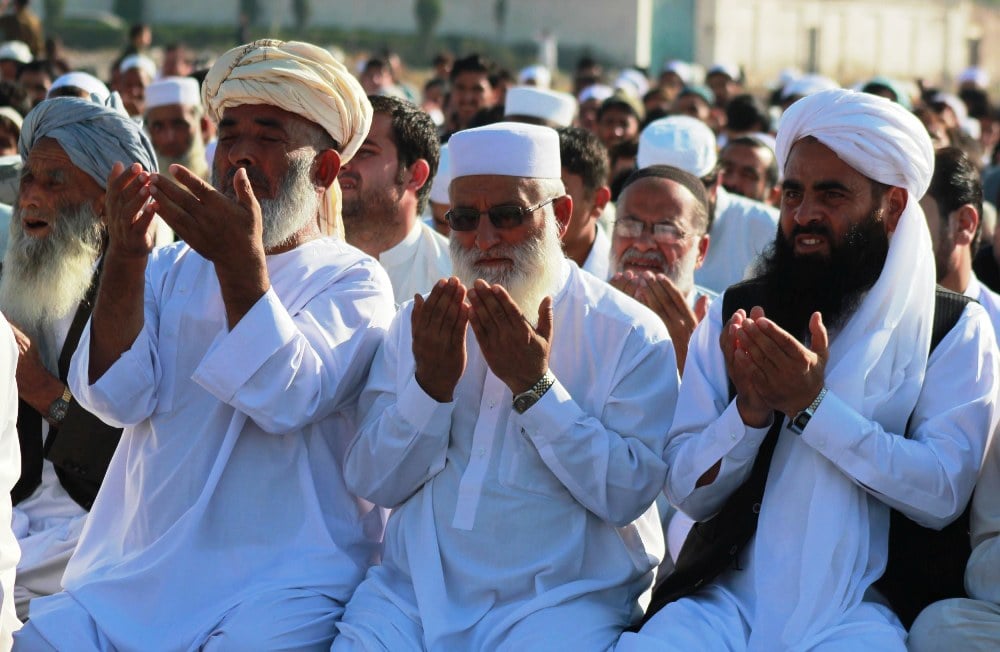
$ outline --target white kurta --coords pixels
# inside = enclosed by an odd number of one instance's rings
[[[20,553],[16,539],[10,526],[12,513],[10,492],[20,475],[20,459],[19,442],[16,427],[18,408],[18,394],[15,376],[18,359],[18,349],[12,332],[5,318],[0,313],[0,650],[9,650],[12,643],[12,634],[22,626],[15,614],[14,594],[15,572]]]
[[[993,326],[995,335],[1000,339],[1000,295],[994,292],[981,283],[973,272],[964,293],[965,295],[979,302],[986,311]]]
[[[539,402],[520,415],[512,410],[512,392],[488,368],[470,328],[467,334],[468,363],[450,404],[436,403],[415,382],[409,305],[401,309],[377,358],[360,404],[365,416],[359,434],[348,452],[345,473],[350,487],[378,504],[395,508],[388,521],[383,566],[372,568],[354,598],[385,596],[384,618],[392,620],[390,612],[412,613],[422,640],[409,642],[433,650],[518,649],[522,634],[537,647],[553,637],[574,649],[608,649],[622,629],[640,614],[639,596],[648,589],[664,546],[654,502],[665,470],[661,455],[674,409],[678,383],[673,348],[665,327],[652,312],[565,260],[561,287],[554,297],[554,334],[549,366],[558,380]],[[352,620],[353,600],[341,622],[335,650],[345,645],[345,629],[364,642],[396,628],[382,621]],[[518,624],[540,612],[545,615],[529,632],[519,631]]]
[[[450,277],[452,268],[448,240],[419,219],[403,240],[395,246],[379,255],[379,262],[389,275],[396,303],[401,304],[413,299],[414,295],[428,293],[439,279]]]
[[[774,208],[738,195],[730,193],[720,186],[717,192],[714,220],[710,232],[710,245],[703,264],[695,273],[695,283],[721,294],[726,288],[744,279],[757,257],[776,237],[779,212]]]
[[[609,279],[611,275],[611,241],[601,228],[596,227],[596,236],[593,244],[584,264],[581,268],[590,273],[600,280],[605,281]]]
[[[904,634],[892,615],[882,615],[862,601],[863,591],[885,571],[890,506],[927,527],[942,527],[963,510],[974,485],[988,435],[994,425],[998,385],[997,350],[989,320],[981,307],[972,303],[929,358],[924,383],[912,416],[911,438],[906,439],[859,415],[832,391],[828,393],[800,437],[784,427],[773,457],[759,523],[765,524],[768,512],[794,489],[780,485],[783,472],[808,456],[819,456],[838,469],[857,497],[848,511],[830,510],[826,522],[787,522],[780,541],[800,551],[815,537],[834,537],[844,546],[857,546],[855,568],[832,568],[829,560],[805,557],[814,571],[838,586],[849,586],[851,599],[845,604],[797,605],[817,612],[813,629],[801,641],[766,637],[781,633],[784,623],[767,621],[770,606],[787,602],[795,587],[778,590],[784,569],[760,566],[753,539],[741,555],[740,570],[729,570],[695,597],[669,605],[648,623],[640,634],[623,638],[621,650],[665,650],[679,632],[696,632],[701,622],[675,616],[698,607],[730,624],[729,636],[745,640],[749,650],[808,649],[838,631],[882,637],[896,629],[896,645],[901,647]],[[716,513],[730,493],[746,479],[767,429],[746,428],[728,395],[727,375],[718,342],[722,326],[721,301],[717,301],[692,338],[677,413],[666,452],[669,467],[665,491],[672,504],[699,521]],[[699,476],[721,459],[720,475],[712,484],[695,489]],[[725,617],[716,605],[727,602],[733,610]]]
[[[197,645],[228,611],[250,597],[290,588],[309,589],[338,601],[346,601],[376,553],[382,525],[380,512],[347,492],[341,473],[343,451],[354,431],[356,399],[393,310],[389,282],[375,262],[342,242],[322,238],[266,259],[272,287],[230,332],[213,264],[182,244],[155,251],[146,269],[145,324],[132,346],[94,385],[88,385],[90,325],[86,329],[70,370],[71,388],[84,408],[125,429],[64,580],[65,591],[89,613],[103,634],[119,649],[189,649]],[[72,649],[75,631],[46,632],[60,648]]]

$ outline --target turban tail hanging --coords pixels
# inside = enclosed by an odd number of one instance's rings
[[[350,72],[326,50],[307,43],[263,39],[231,50],[220,57],[207,75],[202,90],[203,100],[211,117],[218,122],[226,108],[246,104],[266,104],[276,106],[313,122],[323,128],[340,145],[341,165],[349,162],[366,138],[372,122],[372,108],[363,89]],[[321,226],[331,235],[343,236],[343,228],[340,213],[340,185],[336,180],[326,194]]]

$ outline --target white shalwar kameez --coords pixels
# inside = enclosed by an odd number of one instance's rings
[[[720,186],[717,191],[714,220],[710,230],[710,246],[702,266],[695,271],[694,282],[720,294],[729,286],[743,280],[756,262],[758,256],[773,242],[777,232],[778,211],[762,203],[728,192]]]
[[[208,650],[218,643],[227,649],[274,649],[277,644],[306,647],[305,641],[279,629],[310,611],[332,637],[332,624],[375,556],[382,526],[380,511],[349,494],[341,473],[343,453],[352,434],[357,397],[393,309],[389,280],[375,262],[342,242],[322,238],[266,259],[271,287],[230,332],[214,265],[181,243],[153,253],[146,270],[145,325],[133,344],[94,385],[88,383],[90,332],[88,324],[70,371],[72,391],[88,410],[126,428],[64,579],[65,592],[32,603],[32,623],[59,650]],[[315,631],[298,631],[301,636],[323,637]]]
[[[439,279],[451,276],[451,260],[448,243],[448,239],[436,232],[433,228],[418,220],[403,240],[395,246],[379,255],[378,260],[388,274],[392,285],[396,303],[401,304],[413,299],[414,295],[427,293]]]
[[[347,607],[333,650],[606,650],[641,612],[640,596],[648,590],[664,548],[654,500],[665,471],[661,455],[674,408],[678,384],[673,348],[665,327],[652,312],[565,260],[560,286],[554,297],[554,335],[549,363],[557,383],[522,415],[512,410],[512,392],[488,368],[470,328],[467,333],[468,363],[450,404],[438,403],[424,393],[414,378],[410,306],[403,307],[377,357],[361,400],[364,422],[349,450],[345,470],[349,486],[379,505],[395,507],[388,522],[382,566],[372,568]]]
[[[18,361],[18,348],[12,332],[5,318],[0,313],[0,650],[9,650],[12,643],[12,634],[22,626],[15,613],[14,591],[15,571],[20,555],[18,544],[10,526],[12,511],[10,494],[20,474],[21,464],[18,435],[16,427],[18,408],[18,394],[15,374]]]

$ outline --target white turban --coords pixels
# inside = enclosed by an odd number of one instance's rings
[[[130,118],[117,101],[118,96],[115,92],[111,105],[102,105],[90,100],[73,97],[49,98],[38,105],[25,117],[19,141],[19,153],[23,161],[27,161],[29,153],[39,139],[48,137],[57,141],[74,165],[84,171],[104,189],[113,164],[119,160],[127,166],[134,162],[139,162],[146,171],[158,171],[156,156],[151,143],[139,124]]]
[[[777,159],[783,170],[796,141],[812,135],[858,173],[883,184],[904,188],[908,194],[906,206],[890,239],[889,252],[880,277],[839,332],[832,334],[825,382],[835,400],[843,401],[866,419],[877,423],[888,432],[903,435],[920,392],[927,362],[935,294],[934,258],[925,219],[918,202],[930,183],[935,156],[927,131],[918,119],[896,103],[882,97],[840,89],[818,92],[794,103],[783,115],[777,134]],[[887,551],[888,507],[876,500],[824,456],[820,445],[815,448],[796,436],[783,435],[776,448],[754,547],[754,564],[757,569],[782,568],[780,573],[757,573],[756,594],[772,597],[758,604],[757,623],[764,625],[751,635],[766,647],[787,648],[793,640],[802,650],[817,646],[821,633],[838,624],[843,613],[859,604],[867,587],[884,571]]]
[[[220,57],[208,72],[202,89],[204,104],[212,118],[218,122],[226,108],[247,104],[269,104],[301,116],[321,126],[340,146],[341,164],[348,162],[361,146],[370,128],[373,112],[364,90],[347,68],[325,50],[307,43],[263,39],[232,49]]]

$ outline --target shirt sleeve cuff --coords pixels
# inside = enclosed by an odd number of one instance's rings
[[[434,433],[447,432],[450,427],[451,418],[454,407],[454,402],[440,403],[426,393],[412,376],[397,398],[397,406],[400,416],[418,432],[429,432]]]
[[[221,333],[210,346],[206,354],[192,376],[193,380],[224,402],[230,403],[237,393],[274,354],[293,339],[298,331],[291,317],[278,298],[272,287],[266,292],[240,320],[232,330]]]
[[[801,439],[831,461],[837,463],[843,453],[857,444],[857,440],[863,436],[868,425],[868,421],[834,393],[829,390],[800,435]]]
[[[521,414],[514,412],[512,414],[526,434],[538,443],[549,443],[558,439],[568,425],[587,417],[576,403],[565,387],[556,379],[552,385],[538,401]]]

